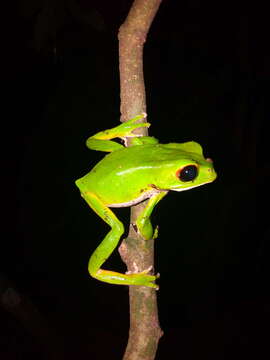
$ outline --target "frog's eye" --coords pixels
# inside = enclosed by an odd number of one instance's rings
[[[178,171],[177,175],[181,181],[185,182],[192,181],[197,177],[198,171],[197,166],[193,165],[187,165]]]

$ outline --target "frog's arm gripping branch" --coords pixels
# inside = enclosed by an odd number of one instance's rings
[[[112,139],[119,138],[123,139],[131,137],[138,137],[138,134],[133,134],[132,131],[138,128],[145,127],[149,127],[151,123],[145,122],[137,123],[137,121],[142,119],[146,117],[146,113],[142,113],[144,114],[139,115],[134,118],[119,125],[113,128],[103,131],[99,132],[91,137],[88,138],[86,142],[87,147],[92,150],[111,152],[123,148],[123,145],[110,140]]]

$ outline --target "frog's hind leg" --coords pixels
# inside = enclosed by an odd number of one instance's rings
[[[90,275],[98,280],[114,284],[131,285],[139,285],[157,288],[159,287],[154,282],[157,276],[150,275],[145,271],[133,274],[124,274],[112,271],[101,269],[102,264],[107,260],[118,244],[121,237],[124,231],[124,227],[123,225],[116,216],[96,195],[90,192],[86,192],[81,194],[88,204],[111,228],[111,229],[100,244],[96,249],[90,258],[88,268]]]

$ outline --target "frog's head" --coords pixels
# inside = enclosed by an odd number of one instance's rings
[[[179,191],[189,190],[189,189],[203,185],[212,182],[216,179],[217,175],[215,171],[213,165],[213,161],[209,158],[203,159],[194,159],[194,155],[192,159],[182,159],[183,164],[175,172],[175,180],[171,182],[170,190]]]
[[[191,189],[214,181],[217,176],[213,166],[213,161],[209,158],[204,158],[202,148],[198,143],[192,142],[180,144],[173,144],[170,146],[175,146],[174,153],[174,159],[170,161],[166,170],[164,169],[162,180],[163,184],[158,184],[158,187],[170,190],[177,191],[182,191]]]

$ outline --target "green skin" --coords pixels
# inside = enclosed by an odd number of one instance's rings
[[[87,139],[87,147],[94,150],[109,152],[88,174],[77,180],[76,184],[88,205],[112,228],[94,252],[89,261],[88,269],[91,276],[101,281],[114,284],[127,285],[138,285],[159,289],[155,281],[158,276],[149,273],[151,269],[147,269],[141,272],[129,273],[124,274],[112,271],[101,269],[102,265],[115,249],[124,231],[124,226],[109,208],[116,207],[128,207],[136,204],[144,200],[149,199],[146,206],[137,218],[134,227],[146,240],[157,237],[157,231],[153,231],[150,219],[153,210],[156,205],[170,190],[179,191],[187,190],[214,181],[217,176],[212,163],[211,159],[204,159],[201,146],[195,142],[159,144],[156,138],[145,136],[140,137],[132,132],[135,128],[150,127],[148,122],[137,122],[147,115],[142,114],[114,128],[100,132]],[[118,138],[131,138],[133,146],[125,147],[109,139]],[[196,173],[187,178],[181,176],[183,169],[187,170],[196,168]]]

